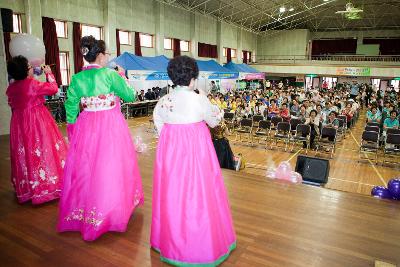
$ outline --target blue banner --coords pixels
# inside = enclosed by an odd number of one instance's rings
[[[214,72],[208,76],[208,79],[237,79],[239,77],[239,73],[235,72]]]
[[[170,79],[167,72],[154,72],[150,74],[146,77],[146,80],[170,80]]]

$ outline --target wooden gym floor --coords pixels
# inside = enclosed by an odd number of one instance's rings
[[[383,185],[391,178],[399,175],[399,170],[394,166],[383,167],[367,161],[359,163],[357,147],[363,126],[361,117],[355,128],[339,146],[335,158],[331,160],[331,168],[329,182],[325,188],[288,184],[267,179],[264,174],[268,166],[276,166],[281,160],[289,160],[293,167],[296,161],[296,155],[303,152],[296,150],[292,153],[277,149],[273,150],[233,143],[233,137],[231,141],[234,153],[242,153],[247,163],[246,169],[240,172],[223,170],[224,180],[228,191],[237,238],[237,248],[222,266],[374,266],[374,261],[379,260],[400,265],[400,202],[375,199],[368,195],[372,186]],[[149,147],[147,152],[139,154],[139,162],[145,194],[145,204],[137,209],[131,220],[126,233],[107,233],[93,243],[83,242],[79,233],[55,233],[58,201],[38,206],[17,204],[9,181],[10,171],[8,136],[0,136],[0,229],[0,266],[167,266],[159,260],[159,255],[150,249],[149,241],[151,214],[152,171],[156,142],[154,135],[149,128],[148,118],[140,118],[127,121],[133,136],[140,135]]]

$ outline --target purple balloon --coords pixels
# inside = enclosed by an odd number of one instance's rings
[[[371,195],[374,197],[384,199],[392,199],[392,195],[388,189],[382,186],[375,186],[371,191]]]
[[[394,198],[399,200],[400,198],[400,179],[396,178],[395,179],[391,179],[388,183],[388,189],[393,197]]]

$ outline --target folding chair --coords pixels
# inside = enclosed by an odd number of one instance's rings
[[[234,118],[235,117],[234,113],[229,112],[225,112],[227,113],[224,113],[224,117],[225,123],[227,127],[230,134],[233,133],[235,127],[235,123]]]
[[[347,117],[344,115],[338,115],[337,119],[339,120],[339,128],[336,130],[338,130],[338,134],[341,140],[342,138],[344,139],[346,138],[347,126]]]
[[[276,146],[277,146],[278,142],[279,141],[283,141],[285,144],[285,151],[287,151],[287,148],[290,140],[291,132],[290,133],[291,127],[289,122],[278,122],[276,127],[276,131],[273,139]],[[271,144],[271,150],[272,148],[272,142]]]
[[[296,131],[297,127],[297,125],[301,124],[301,120],[299,119],[292,118],[289,122],[291,126],[291,131],[293,135]]]
[[[400,134],[400,129],[389,128],[387,129],[386,130],[386,134]]]
[[[337,129],[332,127],[323,127],[317,143],[316,151],[316,155],[321,149],[327,149],[326,153],[330,151],[330,156],[332,159],[335,152],[335,148],[337,139]],[[328,140],[333,138],[333,141]]]
[[[346,121],[345,121],[342,119],[337,119],[339,123],[339,125],[337,129],[337,137],[338,141],[343,141],[341,140],[345,139],[346,130],[347,126]]]
[[[247,135],[248,139],[248,143],[250,141],[252,144],[252,133],[253,123],[251,119],[243,119],[240,121],[240,125],[238,129],[236,129],[236,141],[238,136],[239,136],[239,140],[242,141],[242,135]]]
[[[261,115],[255,115],[252,117],[253,123],[253,127],[258,127],[259,122],[263,120],[265,118]]]
[[[378,132],[376,133],[380,134],[380,128],[377,126],[370,126],[366,125],[364,131],[369,131]]]
[[[268,140],[269,142],[271,127],[271,122],[266,120],[263,120],[259,121],[258,127],[254,133],[254,135],[257,139],[258,137],[258,142],[259,144],[261,139],[263,136],[266,144],[267,144]]]
[[[369,122],[365,125],[370,126],[378,126],[376,127],[380,128],[380,123],[374,122]]]
[[[395,157],[400,155],[400,134],[391,134],[387,133],[386,140],[384,148],[383,161],[383,165],[385,162],[394,163],[399,163],[399,160],[392,162],[394,161],[387,161],[386,158],[387,156],[391,156]]]
[[[276,130],[276,129],[278,123],[283,121],[283,119],[282,118],[278,116],[275,116],[271,118],[271,130]]]
[[[365,130],[362,135],[359,152],[359,156],[360,160],[363,159],[367,159],[362,157],[362,154],[367,153],[371,153],[375,155],[375,160],[377,164],[379,145],[379,132],[375,131],[367,131]]]
[[[299,144],[302,146],[303,146],[305,142],[306,146],[306,154],[308,154],[308,151],[310,147],[310,137],[311,129],[310,125],[300,124],[299,123],[296,127],[295,134],[290,138],[290,142],[292,142],[292,146],[291,151],[295,150],[294,149],[295,144]]]

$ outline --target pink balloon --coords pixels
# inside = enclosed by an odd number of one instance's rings
[[[266,173],[266,176],[269,178],[274,179],[278,178],[276,176],[276,170],[273,168],[269,168]]]
[[[143,142],[141,137],[139,136],[135,136],[134,139],[134,144],[136,148],[142,144],[142,142]]]
[[[295,183],[302,183],[302,178],[301,174],[300,174],[297,172],[292,172],[291,179],[292,182]]]
[[[282,161],[284,162],[281,162],[276,170],[276,178],[279,179],[286,180],[290,181],[291,179],[291,172],[292,172],[290,163],[286,161]]]

